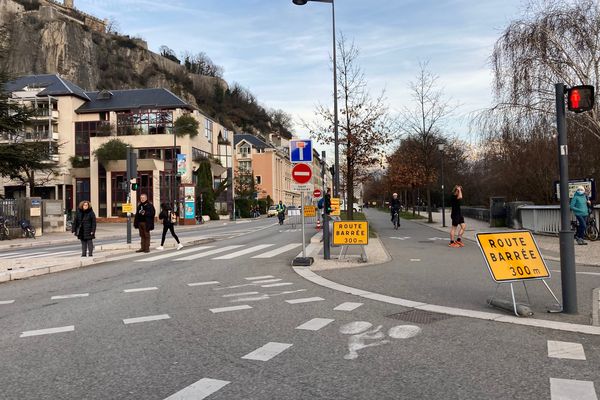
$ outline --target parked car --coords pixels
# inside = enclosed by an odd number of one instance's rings
[[[362,206],[357,203],[353,203],[353,211],[356,212],[362,212]],[[340,210],[342,211],[346,211],[346,208],[345,201],[342,200],[340,203]]]
[[[272,205],[274,206],[270,206],[267,212],[267,217],[272,217],[277,216],[278,212],[277,214],[276,206]]]

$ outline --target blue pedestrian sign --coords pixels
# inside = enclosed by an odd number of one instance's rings
[[[313,161],[313,155],[312,140],[290,140],[290,159],[292,163],[309,163]]]

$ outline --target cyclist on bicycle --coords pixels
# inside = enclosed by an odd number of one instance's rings
[[[397,213],[399,214],[401,207],[401,203],[397,193],[393,193],[392,198],[390,202],[391,217],[391,221],[394,222],[394,214]]]

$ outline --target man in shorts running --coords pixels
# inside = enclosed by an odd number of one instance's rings
[[[461,208],[461,201],[463,197],[462,192],[462,188],[460,185],[456,185],[453,189],[452,193],[451,202],[451,214],[452,226],[450,232],[450,240],[449,247],[464,247],[464,244],[462,240],[462,237],[465,231],[466,226],[462,215]]]

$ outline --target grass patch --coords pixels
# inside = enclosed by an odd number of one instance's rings
[[[400,218],[408,220],[425,219],[428,217],[421,215],[415,213],[414,216],[412,211],[413,210],[409,211],[401,211],[400,214]],[[390,209],[388,208],[378,207],[377,209],[380,211],[390,214]]]

